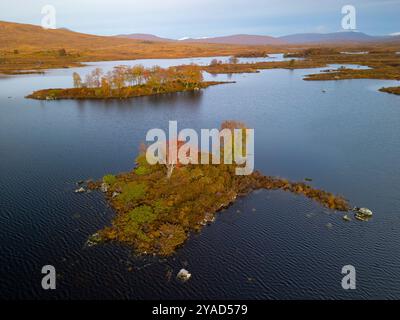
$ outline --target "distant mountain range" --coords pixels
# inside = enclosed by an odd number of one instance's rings
[[[175,41],[184,42],[207,43],[229,44],[246,45],[275,45],[296,44],[321,43],[366,42],[399,41],[400,41],[400,36],[373,36],[360,32],[336,32],[334,33],[310,33],[294,34],[280,37],[276,37],[260,35],[255,35],[241,34],[217,37],[197,38],[186,38],[181,40],[177,40],[159,37],[149,34],[137,34],[119,35],[116,37],[148,41]]]
[[[133,34],[126,34],[118,35],[115,37],[121,38],[125,38],[138,40],[147,41],[163,42],[167,42],[178,41],[176,40],[165,38],[159,37],[151,34],[147,34],[135,33]]]
[[[215,43],[222,44],[227,44],[248,45],[275,45],[284,44],[284,41],[280,40],[279,38],[275,38],[271,36],[256,35],[240,34],[235,35],[227,36],[194,39],[190,38],[180,41],[189,42]]]

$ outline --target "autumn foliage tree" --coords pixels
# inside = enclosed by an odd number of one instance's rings
[[[232,150],[234,154],[237,148],[240,148],[236,151],[240,152],[240,154],[245,155],[246,145],[247,136],[246,131],[246,124],[242,122],[233,120],[225,120],[221,125],[221,130],[227,129],[231,131],[232,135],[234,134],[234,129],[238,129],[242,130],[242,139],[241,143],[237,143],[240,142],[233,139],[232,142]]]
[[[74,72],[72,76],[73,76],[73,84],[75,88],[81,88],[82,86],[82,81],[80,75],[78,73]]]
[[[167,176],[168,180],[170,178],[172,174],[174,169],[182,166],[182,164],[179,157],[179,150],[185,143],[184,141],[176,140],[168,140],[165,145],[165,149],[160,152],[162,152],[161,156],[167,169]],[[188,154],[185,155],[188,156]]]
[[[223,63],[222,61],[214,58],[215,59],[212,59],[209,65],[211,66],[215,66]]]
[[[101,89],[95,91],[103,96],[108,97],[112,95],[121,97],[129,94],[133,87],[142,87],[155,93],[159,93],[163,91],[167,91],[177,85],[184,86],[185,89],[194,89],[198,88],[203,80],[202,70],[196,65],[192,64],[178,67],[163,68],[159,66],[154,66],[146,69],[143,65],[136,65],[131,67],[127,66],[116,66],[110,71],[104,74],[102,69],[97,68],[85,76],[85,82],[83,82],[77,73],[73,73],[74,88],[80,88],[82,87],[87,88]]]
[[[239,61],[239,59],[237,57],[233,56],[229,58],[229,63],[233,64],[237,64]]]
[[[107,97],[111,95],[111,87],[109,79],[105,77],[104,76],[101,80],[101,91],[103,96]]]

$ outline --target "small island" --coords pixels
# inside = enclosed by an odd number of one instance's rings
[[[59,89],[50,89],[38,90],[27,96],[27,98],[42,100],[81,99],[120,99],[161,94],[189,91],[196,91],[213,85],[224,84],[233,82],[209,81],[204,81],[201,69],[196,65],[184,65],[175,67],[163,68],[156,66],[150,68],[146,68],[141,65],[137,65],[132,67],[126,66],[118,66],[104,75],[102,68],[97,68],[85,77],[85,81],[82,80],[79,74],[73,72],[73,88]]]
[[[88,187],[93,190],[98,189],[105,193],[108,201],[116,213],[111,226],[106,227],[90,237],[87,243],[92,244],[108,241],[114,241],[132,246],[137,254],[154,254],[162,256],[170,255],[185,242],[191,232],[200,231],[203,226],[213,221],[216,213],[232,204],[238,197],[246,195],[254,190],[261,189],[275,190],[279,189],[305,196],[316,201],[322,205],[333,210],[348,211],[350,207],[347,201],[343,198],[322,190],[318,190],[303,182],[291,182],[285,179],[262,175],[258,172],[241,176],[235,174],[236,165],[177,165],[170,176],[166,165],[158,164],[149,166],[144,153],[145,147],[136,159],[136,167],[130,172],[113,175],[109,174],[103,177],[102,181],[89,183]],[[222,128],[235,128],[236,121],[228,121],[223,123]]]
[[[226,62],[219,60],[213,59],[209,65],[202,67],[203,70],[211,74],[226,74],[257,73],[261,70],[270,69],[302,69],[322,67],[326,66],[326,63],[321,62],[317,62],[310,60],[298,60],[292,59],[284,61],[275,61],[269,62],[265,61],[261,62],[245,63],[239,63],[239,61],[236,57],[232,57]]]
[[[336,49],[324,47],[320,48],[316,47],[302,50],[298,52],[284,54],[284,58],[289,58],[289,60],[281,61],[245,63],[239,63],[237,55],[231,58],[226,62],[214,59],[208,66],[203,66],[202,70],[212,74],[224,74],[255,73],[267,69],[285,69],[292,70],[297,69],[320,68],[324,68],[331,64],[340,64],[343,66],[336,69],[323,70],[319,73],[306,75],[303,79],[307,81],[346,80],[351,79],[370,79],[393,80],[400,80],[399,57],[394,51],[381,50],[362,51],[355,54],[350,54]],[[395,94],[399,94],[399,87],[393,87],[389,88],[381,88],[380,91]],[[369,68],[348,68],[344,66],[348,64],[367,67]]]
[[[379,91],[393,94],[400,95],[400,86],[396,87],[384,87],[379,89]]]

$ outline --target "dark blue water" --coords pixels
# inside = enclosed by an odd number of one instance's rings
[[[71,86],[72,69],[50,71],[47,75],[4,77],[0,81],[0,298],[138,299],[207,298],[211,299],[246,298],[251,299],[400,298],[400,172],[398,162],[400,155],[400,97],[378,92],[379,87],[393,85],[394,81],[358,80],[327,82],[302,81],[303,76],[320,70],[267,70],[260,73],[231,76],[237,83],[212,87],[200,92],[117,101],[36,101],[23,98],[35,89]],[[218,216],[214,224],[191,236],[186,245],[173,256],[167,259],[135,257],[129,248],[114,243],[87,248],[84,243],[89,235],[110,223],[113,213],[99,192],[77,195],[73,193],[76,181],[131,170],[139,145],[151,127],[167,128],[169,120],[177,120],[179,128],[214,128],[227,119],[240,120],[255,129],[255,166],[264,173],[300,180],[310,176],[313,185],[345,196],[354,205],[370,207],[374,212],[374,218],[368,222],[344,222],[341,214],[325,209],[308,199],[280,191],[259,191],[241,199]],[[58,274],[57,289],[52,291],[41,290],[41,267],[47,264],[55,265]],[[341,267],[348,264],[354,265],[357,271],[357,290],[346,291],[341,288]],[[183,266],[192,273],[192,278],[184,284],[175,280],[175,275]],[[180,64],[182,60],[165,60],[155,62],[162,65]],[[94,66],[76,69],[83,75]]]

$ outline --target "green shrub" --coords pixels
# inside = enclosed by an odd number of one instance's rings
[[[125,202],[125,203],[129,202],[133,202],[138,200],[144,197],[147,187],[144,183],[131,182],[123,186],[121,195],[119,196],[121,200]]]
[[[153,209],[154,211],[157,215],[161,214],[165,214],[169,212],[172,209],[166,205],[164,200],[157,199],[154,203]]]
[[[110,185],[114,184],[117,180],[115,176],[111,174],[107,174],[109,175],[105,175],[103,178],[103,182],[104,182]]]
[[[144,223],[146,223],[154,221],[157,216],[157,214],[153,211],[152,207],[146,205],[142,205],[142,206],[137,207],[129,212],[128,215],[131,222],[134,222],[140,225]]]
[[[143,153],[139,155],[135,160],[135,161],[137,165],[137,167],[140,167],[148,165],[148,164],[145,153]]]
[[[58,55],[61,56],[66,56],[67,54],[66,50],[63,48],[58,50]]]
[[[135,208],[128,213],[129,222],[124,226],[124,231],[128,236],[132,237],[136,237],[142,241],[146,242],[150,240],[144,232],[140,228],[142,224],[149,223],[156,219],[157,215],[150,206],[144,205]]]
[[[144,166],[140,166],[138,167],[133,171],[138,175],[145,175],[151,172],[150,169]]]

